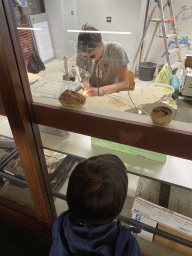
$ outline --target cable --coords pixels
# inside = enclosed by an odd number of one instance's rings
[[[142,107],[138,106],[136,107],[136,106],[132,99],[131,98],[130,93],[129,95],[129,91],[128,90],[128,95],[130,99],[137,111],[139,114],[139,109],[137,107],[139,107],[146,115],[150,117],[150,115],[145,111],[144,111]]]
[[[139,111],[139,110],[136,106],[131,98],[130,94],[129,93],[129,89],[128,91],[128,95],[130,99],[137,111]]]
[[[97,83],[98,95],[99,97],[99,71],[100,73],[99,67],[99,63],[98,66],[98,76]]]
[[[138,106],[136,106],[136,105],[131,98],[129,94],[129,90],[128,93],[128,94],[131,100],[131,101],[136,109],[137,111],[137,113],[141,114],[138,112],[142,111],[141,112],[143,111],[146,115],[150,117],[150,116],[142,107]],[[120,96],[117,96],[117,95],[113,97],[112,95],[108,94],[105,95],[116,100],[117,101],[119,100],[115,98],[120,98],[129,102],[129,103],[131,102],[127,100],[129,99],[126,99]],[[123,104],[127,106],[130,106],[122,102],[120,103]],[[142,110],[137,109],[139,108]]]

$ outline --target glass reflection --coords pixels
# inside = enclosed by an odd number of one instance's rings
[[[27,183],[25,179],[25,175],[18,155],[16,146],[9,126],[7,118],[3,116],[0,116],[0,175],[0,200],[2,205],[9,205],[13,202],[12,208],[16,207],[17,211],[21,211],[30,215],[35,216],[35,212],[33,203]]]
[[[10,202],[14,202],[13,209],[16,205],[18,211],[24,212],[29,214],[35,217],[35,212],[33,203],[28,186],[26,179],[24,170],[23,170],[16,146],[13,137],[8,121],[7,117],[0,116],[0,202],[3,204],[10,204]],[[63,185],[67,178],[71,170],[78,160],[75,158],[67,155],[62,151],[58,149],[56,150],[50,148],[50,144],[46,144],[44,150],[45,160],[46,162],[48,174],[52,191],[57,192],[63,190]],[[61,141],[69,138],[69,133],[65,131],[60,130],[49,127],[40,126],[41,137],[47,136],[47,140],[51,136]]]
[[[150,48],[150,42],[156,23],[149,26],[140,55],[140,61],[133,66],[135,56],[143,34],[144,14],[150,14],[156,3],[151,3],[148,9],[144,8],[143,3],[124,3],[123,10],[114,0],[109,2],[93,1],[72,1],[68,3],[60,2],[60,8],[55,8],[55,2],[46,2],[38,1],[28,1],[27,7],[14,6],[17,25],[31,88],[35,101],[42,101],[42,98],[55,99],[60,101],[46,101],[59,106],[73,108],[77,106],[83,111],[91,111],[89,107],[102,110],[106,109],[137,114],[142,122],[141,114],[147,116],[148,123],[152,123],[151,118],[151,111],[158,106],[158,125],[167,125],[167,119],[190,123],[192,119],[190,108],[191,96],[185,82],[190,81],[190,59],[186,62],[186,54],[191,54],[190,33],[187,37],[183,36],[189,27],[187,20],[190,16],[190,12],[178,0],[175,20],[177,29],[182,62],[186,65],[174,69],[172,78],[166,65],[166,55],[163,41],[161,37],[162,29],[158,24],[152,46]],[[38,56],[39,66],[36,71],[29,64],[31,55],[35,52]],[[172,33],[172,23],[166,22],[167,33]],[[158,7],[152,16],[159,17]],[[165,16],[170,16],[168,8],[165,8]],[[168,43],[173,50],[173,38]],[[107,15],[109,8],[111,14],[106,16],[106,23],[102,18]],[[104,9],[98,13],[101,4]],[[172,60],[174,63],[177,58],[177,54]],[[134,13],[129,13],[130,9],[135,10]]]

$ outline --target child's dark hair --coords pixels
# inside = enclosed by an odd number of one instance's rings
[[[99,47],[102,41],[102,38],[100,33],[85,33],[81,32],[78,37],[78,50],[79,50],[86,53],[86,52],[90,52],[96,48]],[[87,24],[83,25],[82,30],[93,31],[99,31],[95,27],[86,23]]]
[[[69,209],[71,212],[73,217],[78,223],[82,223],[89,226],[94,226],[103,225],[112,221],[119,215],[123,207],[125,200],[127,196],[128,180],[126,168],[122,161],[116,156],[111,154],[110,154],[106,154],[102,155],[96,156],[80,162],[75,168],[72,173],[69,179],[68,187],[67,192],[67,201]]]

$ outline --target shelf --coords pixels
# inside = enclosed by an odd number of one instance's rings
[[[96,146],[91,144],[91,137],[84,135],[74,133],[70,133],[69,137],[62,139],[62,137],[45,133],[41,133],[43,147],[48,149],[57,151],[72,156],[76,157],[80,159],[88,158],[92,156],[100,154],[111,153],[116,155],[120,157],[125,164],[127,168],[129,173],[145,177],[172,185],[179,186],[188,190],[192,190],[192,161],[176,157],[171,156],[167,156],[167,160],[165,164],[138,156],[135,156],[104,148]],[[6,116],[5,119],[1,121],[0,130],[1,134],[9,137],[13,137],[7,121]]]
[[[167,160],[165,164],[138,156],[135,156],[104,148],[97,146],[91,144],[91,137],[74,133],[70,133],[69,138],[63,141],[60,137],[49,134],[42,133],[41,136],[43,143],[43,147],[47,148],[61,152],[84,159],[96,155],[100,154],[111,153],[116,155],[120,157],[125,164],[129,172],[133,174],[150,178],[158,181],[167,183],[185,188],[191,190],[192,188],[192,171],[191,173],[192,165],[192,161],[187,160],[180,158],[169,156],[167,156]]]

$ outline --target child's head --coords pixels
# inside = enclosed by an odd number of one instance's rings
[[[123,163],[117,156],[109,154],[96,156],[80,162],[75,168],[72,173],[69,179],[68,187],[67,192],[67,201],[69,209],[72,213],[77,222],[92,226],[102,225],[110,222],[114,220],[120,213],[122,209],[127,195],[128,181],[126,169],[125,165]]]

